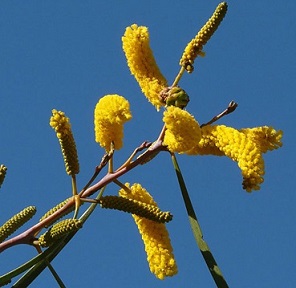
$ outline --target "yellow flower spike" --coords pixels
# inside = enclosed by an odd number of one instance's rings
[[[148,28],[144,26],[140,26],[133,24],[127,28],[122,38],[123,48],[131,74],[135,77],[142,91],[148,100],[150,102],[159,110],[161,106],[165,105],[159,97],[161,91],[168,86],[167,81],[160,71],[154,58],[153,53],[150,47],[150,44]]]
[[[55,131],[60,144],[64,160],[67,175],[74,175],[79,173],[79,165],[77,151],[75,141],[72,133],[70,121],[68,117],[66,117],[64,112],[53,109],[52,111],[52,115],[50,119],[50,125]]]
[[[165,137],[164,135],[163,145],[166,145],[171,152],[176,153],[188,153],[193,147],[197,145],[201,138],[201,131],[200,127],[198,123],[191,114],[177,107],[169,106],[163,115],[164,115],[163,120],[166,126]]]
[[[7,168],[5,165],[1,164],[0,167],[0,187],[1,189],[1,185],[3,184],[6,174]]]
[[[240,129],[240,131],[244,133],[249,138],[257,144],[257,147],[259,147],[262,153],[266,153],[267,151],[271,151],[275,149],[277,149],[282,146],[282,144],[281,140],[283,135],[283,131],[281,130],[276,131],[273,127],[267,126],[261,126],[263,127],[248,128]]]
[[[151,272],[158,278],[162,280],[166,277],[170,276],[174,276],[178,271],[175,259],[174,260],[173,249],[171,245],[169,235],[167,230],[165,224],[161,223],[157,223],[153,221],[134,215],[132,215],[138,227],[140,233],[142,237],[147,255],[147,259],[149,266]],[[122,189],[119,191],[119,195],[126,198],[135,200],[143,202],[148,204],[157,206],[151,195],[139,184],[135,184],[131,186],[126,182],[126,187],[130,188],[130,192],[126,191],[126,189]]]
[[[180,65],[186,69],[188,73],[193,72],[194,68],[193,66],[195,58],[199,55],[204,57],[204,52],[202,51],[203,47],[215,32],[222,21],[227,11],[227,2],[223,2],[218,5],[213,14],[210,18],[194,38],[190,41],[186,47],[180,60]]]
[[[110,94],[112,95],[107,95],[101,98],[96,105],[94,113],[95,140],[95,141],[108,152],[109,152],[114,143],[114,149],[119,150],[123,145],[123,124],[128,121],[132,118],[129,103],[125,98],[119,95],[115,94]]]
[[[0,243],[2,242],[13,233],[22,226],[34,216],[36,212],[36,207],[34,206],[29,206],[18,213],[12,217],[7,221],[0,227]]]
[[[198,154],[200,155],[211,154],[219,156],[225,155],[237,162],[241,170],[243,178],[243,188],[248,192],[260,189],[260,185],[263,181],[264,169],[264,163],[260,149],[254,141],[246,136],[246,134],[233,128],[222,125],[213,126],[207,125],[201,128],[202,134],[202,138],[198,145],[193,148],[190,152],[190,154]]]

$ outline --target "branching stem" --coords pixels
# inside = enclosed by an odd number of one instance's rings
[[[108,184],[144,162],[145,160],[150,158],[155,153],[166,150],[162,145],[162,141],[156,140],[153,146],[140,156],[134,161],[112,173],[108,173],[99,181],[95,184],[83,190],[78,194],[80,198],[87,198],[91,196],[100,189]],[[27,244],[32,245],[36,239],[34,235],[38,234],[38,232],[44,228],[48,223],[52,223],[55,219],[59,219],[62,214],[63,216],[65,211],[66,211],[75,205],[75,200],[73,196],[64,206],[42,221],[36,224],[22,233],[0,244],[0,253],[9,248],[16,245],[23,244]],[[102,161],[101,164],[102,167],[106,165],[106,161]],[[143,144],[137,149],[144,149]],[[100,165],[95,173],[100,170]],[[105,160],[108,158],[106,156]]]
[[[206,123],[201,125],[200,127],[201,127],[212,124],[213,123],[220,119],[226,115],[230,114],[230,113],[234,112],[238,105],[236,102],[232,101],[231,101],[226,109],[219,114],[213,117],[210,121]]]

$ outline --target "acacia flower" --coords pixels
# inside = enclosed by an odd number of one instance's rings
[[[132,215],[137,225],[145,246],[145,250],[147,254],[147,259],[151,272],[158,278],[162,280],[166,277],[175,275],[177,272],[177,266],[174,257],[173,253],[173,249],[171,245],[169,235],[164,223],[158,223],[136,215]],[[133,184],[130,188],[130,186],[127,182],[126,185],[128,189],[122,189],[119,191],[119,195],[126,198],[135,200],[143,202],[148,204],[157,206],[151,195],[139,184]]]
[[[132,117],[130,110],[129,102],[125,98],[121,96],[116,94],[108,95],[101,98],[96,105],[94,113],[95,140],[98,143],[107,151],[110,151],[111,143],[114,143],[114,149],[119,150],[123,145],[123,124],[131,119]]]
[[[233,128],[222,125],[217,125],[213,126],[207,125],[201,128],[201,141],[191,150],[189,154],[208,155],[210,154],[220,156],[225,155],[237,162],[241,170],[243,178],[243,188],[248,192],[260,189],[260,185],[263,181],[264,169],[264,162],[262,157],[262,153],[268,150],[276,149],[282,145],[281,141],[282,133],[283,132],[274,130],[272,127],[258,127],[251,129],[247,129],[237,130]],[[263,137],[263,135],[267,135],[269,137]]]
[[[227,2],[223,2],[218,5],[213,14],[210,18],[197,34],[188,44],[186,47],[180,60],[180,65],[184,67],[189,73],[193,72],[194,68],[193,66],[195,58],[199,55],[204,56],[204,52],[202,51],[203,47],[215,32],[222,21],[227,11]]]
[[[240,129],[241,132],[245,133],[247,137],[253,140],[257,145],[261,151],[262,153],[266,153],[268,150],[271,151],[278,148],[282,146],[281,140],[283,133],[281,130],[276,131],[273,127],[265,126],[261,126],[263,127],[248,128]]]
[[[154,58],[153,53],[150,47],[150,44],[148,28],[144,26],[140,26],[133,24],[127,28],[122,38],[123,50],[125,54],[130,71],[137,81],[142,91],[148,100],[150,102],[159,110],[161,106],[164,106],[164,104],[159,97],[161,91],[168,86],[165,78],[160,71]]]
[[[166,126],[165,137],[164,135],[163,145],[167,146],[170,151],[176,153],[187,153],[200,141],[201,135],[201,131],[200,127],[198,123],[192,115],[186,111],[174,106],[169,106],[164,113],[163,120]]]
[[[52,111],[52,115],[50,119],[50,125],[55,131],[60,144],[64,160],[67,175],[74,175],[79,173],[79,167],[78,156],[75,142],[71,128],[70,120],[66,116],[64,112],[53,109]]]

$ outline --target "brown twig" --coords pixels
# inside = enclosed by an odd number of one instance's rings
[[[205,127],[203,126],[209,125],[215,122],[224,116],[233,112],[237,108],[238,104],[236,102],[232,101],[231,101],[226,109],[219,114],[213,117],[210,121],[206,123],[201,125],[200,127]]]

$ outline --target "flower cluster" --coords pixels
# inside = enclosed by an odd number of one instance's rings
[[[165,137],[164,135],[163,145],[166,145],[171,152],[180,153],[185,153],[191,150],[194,145],[200,141],[201,135],[201,131],[200,127],[198,123],[191,114],[186,111],[174,106],[169,106],[163,115],[164,115],[163,120],[166,126]]]
[[[267,126],[242,129],[237,129],[223,125],[200,125],[190,113],[184,110],[189,102],[189,97],[185,91],[177,85],[184,71],[192,72],[195,58],[199,55],[203,55],[203,47],[214,33],[225,16],[227,9],[226,1],[218,5],[214,13],[194,38],[188,43],[180,60],[181,70],[170,87],[158,67],[150,47],[148,28],[134,24],[126,28],[125,32],[122,38],[122,45],[130,71],[138,83],[143,93],[151,104],[159,111],[161,107],[164,107],[163,117],[164,127],[158,139],[149,148],[153,149],[155,143],[160,143],[162,149],[174,153],[193,155],[207,155],[226,156],[237,162],[243,176],[243,188],[248,192],[260,189],[260,185],[263,181],[264,172],[264,163],[262,154],[281,147],[282,131],[277,131],[272,127]],[[175,275],[177,270],[168,233],[164,224],[143,217],[143,215],[139,213],[133,216],[143,240],[150,269],[159,279]],[[123,124],[131,118],[128,101],[119,95],[107,95],[100,99],[95,108],[95,134],[96,140],[106,151],[110,151],[111,147],[118,149],[122,148],[123,130]],[[118,204],[118,199],[114,196],[105,199],[106,203],[101,203],[102,207],[112,208],[116,207],[124,211],[131,211],[138,205],[138,201],[157,207],[151,195],[139,184],[127,185],[119,191],[120,198],[125,198],[131,201]],[[122,167],[129,166],[134,155]],[[157,150],[153,156],[157,155]]]
[[[281,139],[282,135],[282,131],[276,131],[271,127],[258,127],[251,129],[245,129],[239,130],[221,125],[216,125],[214,126],[208,125],[201,128],[202,134],[201,139],[192,149],[188,154],[226,156],[237,162],[242,172],[243,180],[243,188],[248,192],[260,189],[260,185],[263,181],[264,169],[264,163],[262,154],[270,150],[282,146]]]
[[[263,181],[264,169],[264,162],[261,154],[282,146],[281,140],[282,136],[282,131],[276,131],[274,128],[266,126],[239,130],[221,125],[219,126],[212,126],[208,125],[200,128],[199,124],[191,114],[181,109],[185,107],[189,101],[188,96],[183,90],[178,87],[169,87],[163,88],[166,83],[155,62],[147,40],[143,46],[143,39],[149,39],[147,27],[140,27],[135,24],[127,28],[123,39],[123,47],[131,72],[135,77],[145,95],[152,104],[158,108],[161,102],[167,104],[163,115],[163,119],[166,128],[163,140],[163,144],[171,153],[185,153],[189,155],[208,155],[210,154],[220,156],[224,155],[229,157],[237,163],[242,172],[243,180],[243,187],[247,192],[260,189],[260,185]],[[226,14],[227,8],[226,2],[222,2],[217,7],[214,13],[198,33],[194,39],[187,45],[180,61],[180,65],[184,67],[188,72],[192,72],[194,60],[202,51],[203,47],[216,30]],[[152,83],[160,83],[156,89],[149,90]],[[168,94],[173,90],[182,91],[182,93],[175,93]],[[141,62],[138,57],[151,60]],[[141,77],[138,75],[153,75],[153,77]],[[166,100],[160,102],[159,99]],[[145,49],[141,47],[149,47]],[[142,65],[139,63],[146,63]]]
[[[172,220],[172,214],[162,211],[147,190],[137,183],[132,185],[121,183],[118,178],[138,165],[147,163],[162,151],[169,152],[172,157],[192,229],[196,240],[216,283],[220,282],[223,278],[203,237],[194,212],[174,154],[226,156],[236,162],[242,173],[242,187],[248,192],[260,189],[265,171],[264,166],[263,154],[281,147],[283,132],[270,126],[237,129],[223,125],[211,125],[218,119],[234,110],[237,104],[227,107],[232,109],[218,115],[206,124],[200,126],[198,122],[185,108],[189,102],[189,95],[177,84],[185,71],[191,73],[194,69],[193,65],[197,55],[204,56],[203,48],[221,23],[227,11],[227,2],[222,2],[217,7],[214,13],[193,39],[187,45],[179,62],[182,68],[170,87],[157,65],[151,49],[148,28],[134,24],[126,28],[122,41],[122,46],[131,73],[135,78],[147,99],[158,111],[163,108],[163,127],[157,139],[152,143],[146,141],[134,151],[124,164],[114,171],[113,166],[114,149],[119,150],[123,147],[124,124],[132,118],[129,102],[122,96],[115,94],[106,95],[97,102],[94,112],[94,120],[95,140],[106,152],[91,179],[81,191],[77,193],[76,176],[79,172],[78,156],[69,118],[62,111],[52,110],[50,125],[54,130],[59,141],[62,152],[67,174],[71,176],[73,197],[67,199],[55,206],[42,216],[39,223],[15,238],[11,241],[2,242],[30,219],[36,212],[36,208],[32,206],[27,207],[4,223],[0,228],[0,241],[2,248],[15,242],[34,245],[39,251],[40,247],[49,247],[59,242],[70,233],[75,233],[80,229],[98,203],[103,208],[120,210],[131,214],[142,237],[150,270],[160,280],[176,275],[178,270],[169,235],[165,223]],[[102,196],[105,187],[112,181],[121,187],[117,195]],[[84,202],[92,202],[92,206],[78,219],[79,206]],[[91,186],[93,181],[107,164],[109,165],[108,173],[97,183]],[[0,188],[6,175],[6,166],[0,164]],[[75,209],[74,217],[55,222]],[[49,258],[59,253],[61,246],[49,252]],[[50,227],[45,233],[36,238],[41,229]],[[96,192],[102,188],[96,199],[88,198]],[[147,149],[136,158],[136,154],[143,149]],[[49,265],[50,271],[57,275]]]
[[[96,105],[94,113],[95,138],[96,142],[100,143],[101,147],[105,148],[106,151],[110,151],[112,142],[114,145],[114,149],[120,149],[123,145],[122,138],[123,140],[123,124],[131,119],[132,117],[130,110],[129,103],[124,97],[123,97],[116,94],[112,95],[107,95],[101,98]]]

